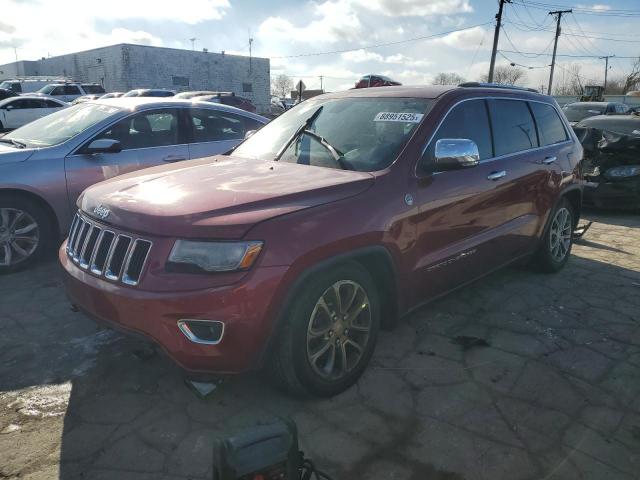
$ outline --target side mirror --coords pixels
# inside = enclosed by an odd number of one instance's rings
[[[85,148],[83,153],[87,154],[110,153],[118,153],[122,151],[122,147],[120,142],[116,140],[110,139],[98,139],[93,141]]]
[[[477,166],[480,160],[478,147],[474,141],[467,139],[441,139],[436,142],[435,148],[434,161],[435,171],[444,171],[453,170]]]
[[[246,132],[244,138],[245,140],[252,136],[257,130],[250,130]]]
[[[9,110],[13,110],[15,107],[12,105],[10,104],[6,106],[5,105],[4,109]]]

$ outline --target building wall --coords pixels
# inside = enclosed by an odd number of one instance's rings
[[[239,95],[250,99],[260,112],[268,112],[270,104],[270,64],[267,58],[255,58],[217,53],[174,49],[125,44],[120,44],[91,50],[33,61],[24,61],[0,66],[0,71],[4,72],[0,77],[6,79],[17,76],[36,75],[45,75],[71,77],[76,81],[102,83],[107,91],[126,91],[136,88],[165,88],[178,91],[197,90],[231,91]]]

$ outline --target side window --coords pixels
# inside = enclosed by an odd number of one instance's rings
[[[31,101],[27,99],[19,99],[21,100],[16,100],[12,102],[7,105],[8,106],[10,105],[15,110],[20,109],[24,109],[35,108],[31,105]]]
[[[244,119],[245,127],[246,131],[258,130],[259,129],[263,126],[263,124],[257,121],[250,118],[246,118]]]
[[[193,143],[243,139],[247,129],[245,126],[245,119],[237,115],[221,111],[210,109],[191,109],[190,114],[193,136]]]
[[[65,91],[64,86],[56,86],[50,93],[50,95],[65,95]]]
[[[481,160],[487,159],[493,157],[493,150],[491,138],[491,132],[485,100],[469,100],[459,104],[449,112],[433,137],[421,160],[419,168],[424,171],[428,171],[434,157],[436,141],[442,139],[468,139],[472,140],[477,144]]]
[[[530,111],[526,102],[518,100],[489,100],[489,107],[493,130],[495,149],[495,156],[505,155],[534,148],[539,146],[534,122]]]
[[[46,109],[47,108],[60,108],[64,105],[62,105],[56,102],[49,100],[45,100]]]
[[[94,140],[105,138],[117,140],[121,143],[123,150],[168,146],[178,144],[178,111],[175,109],[164,109],[144,112],[139,113],[121,120],[104,131],[93,139]]]
[[[65,85],[64,88],[64,94],[67,95],[80,95],[81,93],[78,86],[74,85]]]
[[[550,145],[568,140],[566,131],[562,122],[556,111],[551,105],[535,102],[530,102],[530,107],[533,112],[538,129],[541,146]]]

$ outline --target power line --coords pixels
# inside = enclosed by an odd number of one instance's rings
[[[622,39],[606,37],[595,36],[583,34],[579,34],[572,30],[568,31],[572,33],[563,33],[563,35],[568,35],[568,36],[584,38],[598,40],[610,41],[626,43],[640,43],[640,40]],[[512,20],[504,23],[528,26],[528,25],[516,22]],[[536,31],[542,31],[553,32],[555,29],[533,29]],[[611,35],[616,35],[614,34],[608,34]]]
[[[600,55],[585,55],[563,54],[558,54],[555,56],[559,57],[580,58],[600,58]],[[506,53],[537,55],[533,52],[522,52],[511,50],[499,50]],[[621,59],[637,59],[639,56],[616,56],[616,58]],[[552,56],[552,54],[543,53],[545,54],[538,54],[541,56]]]
[[[621,17],[636,17],[640,16],[640,10],[604,9],[582,7],[578,6],[579,7],[572,7],[573,13],[584,15],[595,15]],[[519,5],[525,6],[540,10],[547,10],[550,8],[566,8],[566,5],[545,3],[532,1],[530,0],[525,4],[523,0],[515,2]]]
[[[503,26],[502,29],[509,43],[515,51],[519,52],[522,56],[529,56],[521,53],[514,43],[510,38],[506,30],[505,30]],[[554,40],[553,38],[552,38],[545,48],[542,51],[543,53],[547,51],[550,47]],[[533,54],[530,58],[540,57],[539,56],[543,54]]]
[[[431,39],[450,34],[488,25],[492,23],[491,21],[470,26],[429,35],[421,36],[403,40],[367,45],[354,48],[320,52],[314,52],[283,56],[272,56],[271,59],[281,59],[305,57],[327,55],[352,52],[362,50],[369,50],[377,48],[413,42],[416,41]]]

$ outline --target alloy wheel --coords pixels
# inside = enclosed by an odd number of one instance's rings
[[[40,241],[40,230],[38,224],[30,214],[22,210],[13,208],[0,208],[0,266],[7,267],[15,265],[24,261],[30,257],[36,250]]]
[[[557,210],[552,221],[550,228],[550,243],[549,247],[552,258],[557,262],[562,262],[568,254],[572,239],[572,221],[571,214],[568,209],[563,207]]]
[[[366,292],[361,285],[356,282],[348,280],[340,280],[325,290],[316,303],[310,317],[307,330],[307,358],[314,372],[326,380],[339,380],[353,370],[359,363],[363,355],[371,333],[372,321],[370,302]]]

